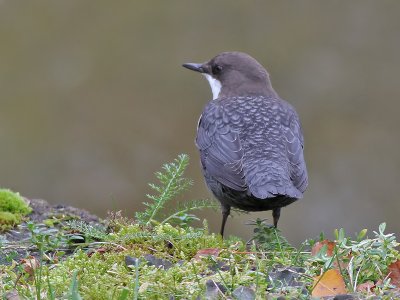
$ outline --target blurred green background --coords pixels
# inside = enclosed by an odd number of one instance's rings
[[[42,198],[54,203],[63,203],[85,208],[104,217],[107,210],[122,210],[131,217],[142,205],[154,172],[165,162],[170,161],[180,153],[188,153],[193,159],[187,174],[195,180],[195,187],[185,195],[189,199],[211,197],[203,183],[194,141],[197,119],[212,94],[205,79],[181,67],[183,62],[202,62],[223,51],[236,50],[250,53],[269,70],[275,90],[296,107],[301,117],[306,143],[305,153],[309,171],[310,183],[304,199],[283,209],[280,227],[289,240],[294,243],[343,226],[350,234],[363,228],[376,229],[380,222],[387,221],[389,230],[396,232],[399,226],[400,144],[399,124],[400,102],[400,2],[383,0],[335,1],[107,1],[24,1],[2,0],[0,6],[0,186],[10,188],[30,198]],[[263,217],[271,218],[270,211],[229,219],[226,233],[249,237],[252,229],[242,224],[250,218]],[[204,212],[214,232],[219,229],[220,213]]]

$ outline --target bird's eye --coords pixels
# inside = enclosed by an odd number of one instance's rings
[[[216,64],[217,65],[213,65],[212,68],[212,73],[213,75],[217,75],[221,72],[222,68],[221,66]]]

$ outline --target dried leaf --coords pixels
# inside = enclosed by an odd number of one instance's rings
[[[363,292],[372,293],[373,289],[376,287],[375,283],[371,281],[367,281],[367,282],[361,284],[357,286],[356,290],[359,292]]]
[[[391,282],[389,282],[397,287],[400,287],[400,261],[398,260],[388,266],[388,270],[389,274],[388,277],[391,278]]]
[[[333,251],[335,246],[335,242],[328,240],[325,240],[318,242],[312,247],[311,254],[312,256],[316,256],[320,251],[323,247],[323,246],[327,245],[327,250],[326,254],[329,256],[333,256]]]
[[[221,251],[221,249],[215,248],[204,248],[206,249],[202,249],[198,250],[198,251],[194,257],[195,260],[199,260],[202,258],[210,256],[217,257]]]
[[[33,256],[29,256],[29,257],[25,259],[21,259],[21,265],[22,265],[25,272],[32,276],[33,274],[34,276],[34,272],[40,265],[39,261],[34,257]]]
[[[312,293],[312,297],[317,297],[334,296],[340,294],[346,294],[347,292],[343,278],[339,271],[335,269],[332,269],[327,271],[323,274],[314,278],[314,287]]]
[[[102,247],[99,248],[95,249],[92,249],[87,252],[87,256],[90,257],[94,254],[97,253],[102,255],[106,253],[107,252],[109,251],[106,248]]]

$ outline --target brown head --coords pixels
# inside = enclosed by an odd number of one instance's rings
[[[222,52],[209,61],[202,64],[192,63],[183,64],[184,67],[202,73],[206,77],[210,84],[213,94],[213,99],[224,97],[235,96],[263,95],[268,96],[277,96],[270,82],[269,75],[262,65],[249,55],[241,52]]]

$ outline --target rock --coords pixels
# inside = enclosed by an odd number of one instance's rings
[[[353,300],[355,299],[352,295],[348,294],[339,294],[341,295],[337,295],[332,299],[335,300]]]
[[[272,286],[279,287],[277,288],[286,287],[303,287],[304,283],[299,280],[301,274],[305,272],[306,271],[302,268],[294,267],[287,267],[283,268],[276,268],[268,274],[269,280]]]
[[[241,286],[240,286],[234,290],[232,294],[237,300],[253,300],[256,298],[255,291],[247,287]]]
[[[139,259],[134,257],[128,256],[129,255],[125,256],[125,264],[127,267],[130,266],[134,266],[136,265],[136,261],[140,260]]]
[[[165,269],[167,269],[171,268],[173,264],[169,260],[158,258],[153,255],[149,254],[148,254],[144,256],[144,257],[148,264],[148,265],[152,266],[161,267]]]
[[[215,300],[220,299],[220,298],[226,291],[225,287],[224,287],[218,282],[216,282],[212,280],[208,280],[206,283],[206,286],[205,299],[210,300]]]
[[[228,271],[230,270],[230,266],[225,263],[226,262],[219,261],[214,264],[211,264],[209,267],[210,270],[214,272],[217,272],[217,270],[222,271]]]

